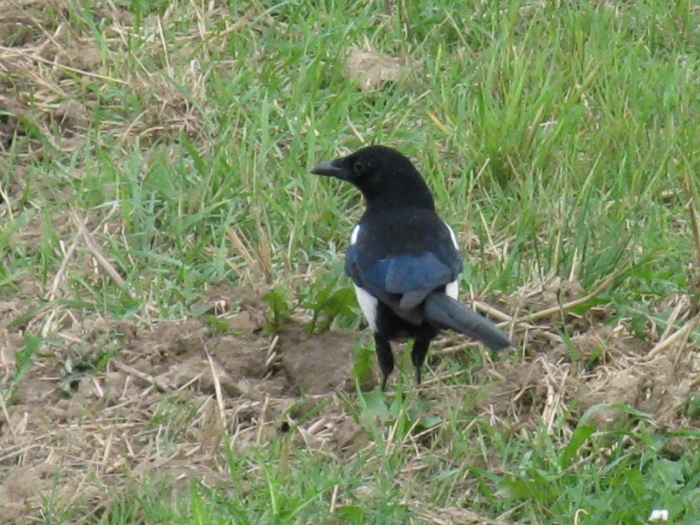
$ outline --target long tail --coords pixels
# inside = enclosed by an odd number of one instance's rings
[[[510,346],[515,346],[506,334],[487,319],[458,301],[451,298],[443,293],[432,293],[426,299],[424,305],[424,314],[427,320],[443,328],[447,328],[459,332],[479,341],[495,352]]]

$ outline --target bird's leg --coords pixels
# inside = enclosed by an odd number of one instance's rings
[[[392,372],[394,367],[394,360],[389,340],[383,337],[378,333],[374,334],[376,352],[378,360],[383,375],[382,388],[384,392],[388,378]]]
[[[415,369],[416,384],[420,386],[421,380],[421,369],[426,357],[430,344],[431,338],[420,337],[415,339],[412,349],[411,355],[411,359]]]

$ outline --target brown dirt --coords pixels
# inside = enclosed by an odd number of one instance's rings
[[[277,434],[284,423],[294,423],[312,410],[318,411],[295,432],[292,443],[344,456],[354,454],[371,439],[345,410],[337,391],[352,392],[352,353],[357,334],[334,331],[306,338],[300,319],[275,336],[263,334],[264,305],[248,290],[224,287],[210,291],[203,301],[229,328],[222,333],[200,317],[154,323],[89,318],[65,325],[46,344],[10,399],[4,402],[0,424],[0,497],[5,505],[0,523],[19,523],[23,517],[40,514],[46,495],[78,514],[101,512],[129,479],[166,475],[185,481],[196,477],[208,484],[226,483],[226,467],[220,462],[224,434],[234,437],[236,448],[263,442]],[[700,383],[700,357],[695,349],[681,342],[660,351],[658,345],[629,337],[623,325],[614,328],[588,320],[589,329],[573,335],[570,347],[563,343],[547,323],[548,338],[532,337],[544,329],[524,321],[519,325],[520,357],[511,354],[487,365],[479,375],[478,385],[463,385],[477,394],[475,409],[495,423],[519,432],[532,430],[542,422],[549,428],[573,428],[586,416],[587,422],[603,429],[619,428],[634,417],[612,404],[626,405],[649,415],[649,423],[668,429],[699,425],[684,409]],[[25,345],[21,330],[13,323],[23,311],[17,303],[0,302],[0,388],[9,389],[17,364],[15,352]],[[435,401],[435,413],[465,395],[465,389],[441,389],[440,355],[457,350],[453,338],[444,341],[431,360],[438,365],[421,390]],[[230,299],[242,299],[241,309],[227,312]],[[105,354],[113,355],[102,369],[97,366]],[[429,516],[430,508],[418,506],[416,511]],[[163,439],[175,445],[163,449]]]
[[[235,428],[238,445],[263,440],[277,432],[282,423],[302,415],[339,389],[351,390],[353,333],[329,332],[306,339],[301,325],[295,322],[274,337],[261,334],[258,322],[260,305],[248,300],[248,308],[224,316],[231,333],[220,333],[198,318],[161,322],[149,328],[130,321],[85,320],[59,333],[65,344],[54,343],[55,351],[49,356],[39,357],[3,408],[4,415],[0,419],[0,497],[4,507],[0,523],[19,523],[21,517],[39,510],[47,490],[66,506],[106,504],[108,490],[123,479],[126,467],[134,478],[157,472],[215,483],[226,478],[206,460],[220,448],[222,434],[221,413],[227,426]],[[320,444],[341,452],[359,438],[357,427],[348,416],[340,413],[336,399],[320,415],[334,420],[333,428],[321,428],[309,437]],[[10,303],[2,303],[0,365],[4,375],[1,388],[9,388],[17,365],[15,352],[24,346],[24,337],[8,328],[20,311]],[[148,424],[163,418],[158,432],[177,435],[178,448],[162,456],[156,449],[156,433],[147,431]],[[116,352],[103,371],[94,368],[105,351]],[[76,490],[88,484],[89,488],[76,503]],[[301,396],[308,400],[300,407],[296,406]]]

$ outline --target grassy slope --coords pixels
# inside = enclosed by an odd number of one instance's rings
[[[69,154],[59,148],[27,167],[24,208],[2,227],[2,295],[22,297],[21,280],[38,281],[48,288],[62,258],[57,232],[69,206],[106,225],[108,254],[141,299],[132,299],[109,279],[95,281],[71,270],[65,280],[71,305],[113,316],[174,317],[184,315],[208,282],[217,280],[288,283],[307,272],[333,272],[362,203],[354,191],[308,175],[308,166],[361,145],[355,129],[367,141],[394,145],[418,161],[435,192],[441,211],[472,250],[467,254],[465,281],[478,292],[509,291],[552,274],[579,280],[587,290],[616,271],[621,276],[597,301],[615,304],[619,316],[642,321],[671,295],[685,289],[694,255],[683,183],[696,172],[700,136],[697,132],[700,12],[689,2],[652,0],[621,4],[561,2],[253,2],[249,5],[141,1],[129,7],[134,16],[121,34],[109,31],[77,3],[67,22],[81,35],[94,41],[103,57],[98,73],[120,81],[78,78],[71,94],[91,101],[85,143]],[[431,446],[420,452],[420,471],[406,469],[417,459],[412,445],[410,408],[397,398],[389,426],[367,421],[373,443],[348,461],[291,449],[282,441],[229,458],[235,488],[221,493],[195,488],[179,508],[145,497],[119,505],[103,521],[131,524],[137,511],[145,522],[208,523],[406,523],[411,515],[406,503],[417,499],[441,507],[466,506],[488,517],[510,512],[510,518],[529,523],[570,523],[581,508],[580,523],[641,523],[656,506],[670,508],[675,523],[696,523],[700,517],[699,460],[690,453],[675,462],[657,455],[660,437],[643,426],[595,440],[583,462],[573,462],[559,433],[512,434],[473,416],[468,402],[451,408]],[[365,45],[406,60],[409,69],[404,80],[367,93],[342,74],[348,48]],[[13,242],[7,234],[36,219],[43,222],[41,238],[33,245]],[[352,503],[328,517],[334,486]],[[4,184],[8,184],[22,146],[5,156]],[[51,144],[49,131],[37,129],[33,138]]]

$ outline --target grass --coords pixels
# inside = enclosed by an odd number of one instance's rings
[[[441,214],[453,226],[465,250],[464,286],[477,296],[506,295],[557,276],[580,283],[586,292],[613,275],[610,286],[576,310],[582,316],[595,307],[608,308],[607,324],[622,324],[652,344],[690,318],[672,314],[677,297],[698,301],[689,291],[698,263],[691,231],[688,184],[697,192],[700,53],[700,10],[693,2],[650,0],[620,3],[506,1],[286,2],[117,1],[114,12],[74,0],[27,6],[24,11],[59,35],[55,61],[3,43],[2,53],[23,67],[6,76],[0,95],[26,103],[27,111],[2,110],[0,123],[15,122],[15,136],[2,139],[0,187],[5,202],[0,223],[0,296],[31,305],[19,322],[21,328],[50,340],[63,318],[48,311],[149,322],[188,316],[213,282],[248,283],[277,291],[267,301],[284,318],[293,300],[323,316],[310,330],[322,331],[328,318],[345,327],[356,326],[357,309],[350,309],[340,263],[349,232],[364,207],[356,190],[310,176],[309,167],[370,142],[393,145],[415,160],[434,191]],[[475,408],[479,395],[463,376],[447,381],[445,406],[439,410],[400,388],[395,397],[356,393],[341,404],[367,437],[367,444],[349,456],[317,452],[284,433],[246,448],[229,448],[224,465],[229,477],[221,489],[195,482],[170,500],[171,481],[143,481],[89,523],[437,523],[464,522],[468,513],[522,523],[645,523],[653,508],[669,509],[671,524],[697,523],[700,513],[697,417],[679,418],[669,429],[636,412],[622,428],[602,429],[572,420],[575,410],[567,405],[548,428],[544,421],[520,430],[513,415],[489,418]],[[349,49],[364,46],[405,61],[400,79],[365,92],[344,68]],[[96,271],[82,245],[70,256],[70,244],[83,224],[115,272]],[[24,357],[7,391],[15,394],[31,361]],[[74,517],[62,510],[46,515],[46,524],[69,523]],[[575,335],[576,327],[564,322],[555,328],[565,339]],[[538,355],[534,342],[512,361]],[[468,372],[473,383],[489,388],[482,374]],[[687,449],[673,454],[668,447],[680,439]],[[446,365],[450,371],[465,369],[456,357]],[[23,350],[39,358],[35,340]]]

